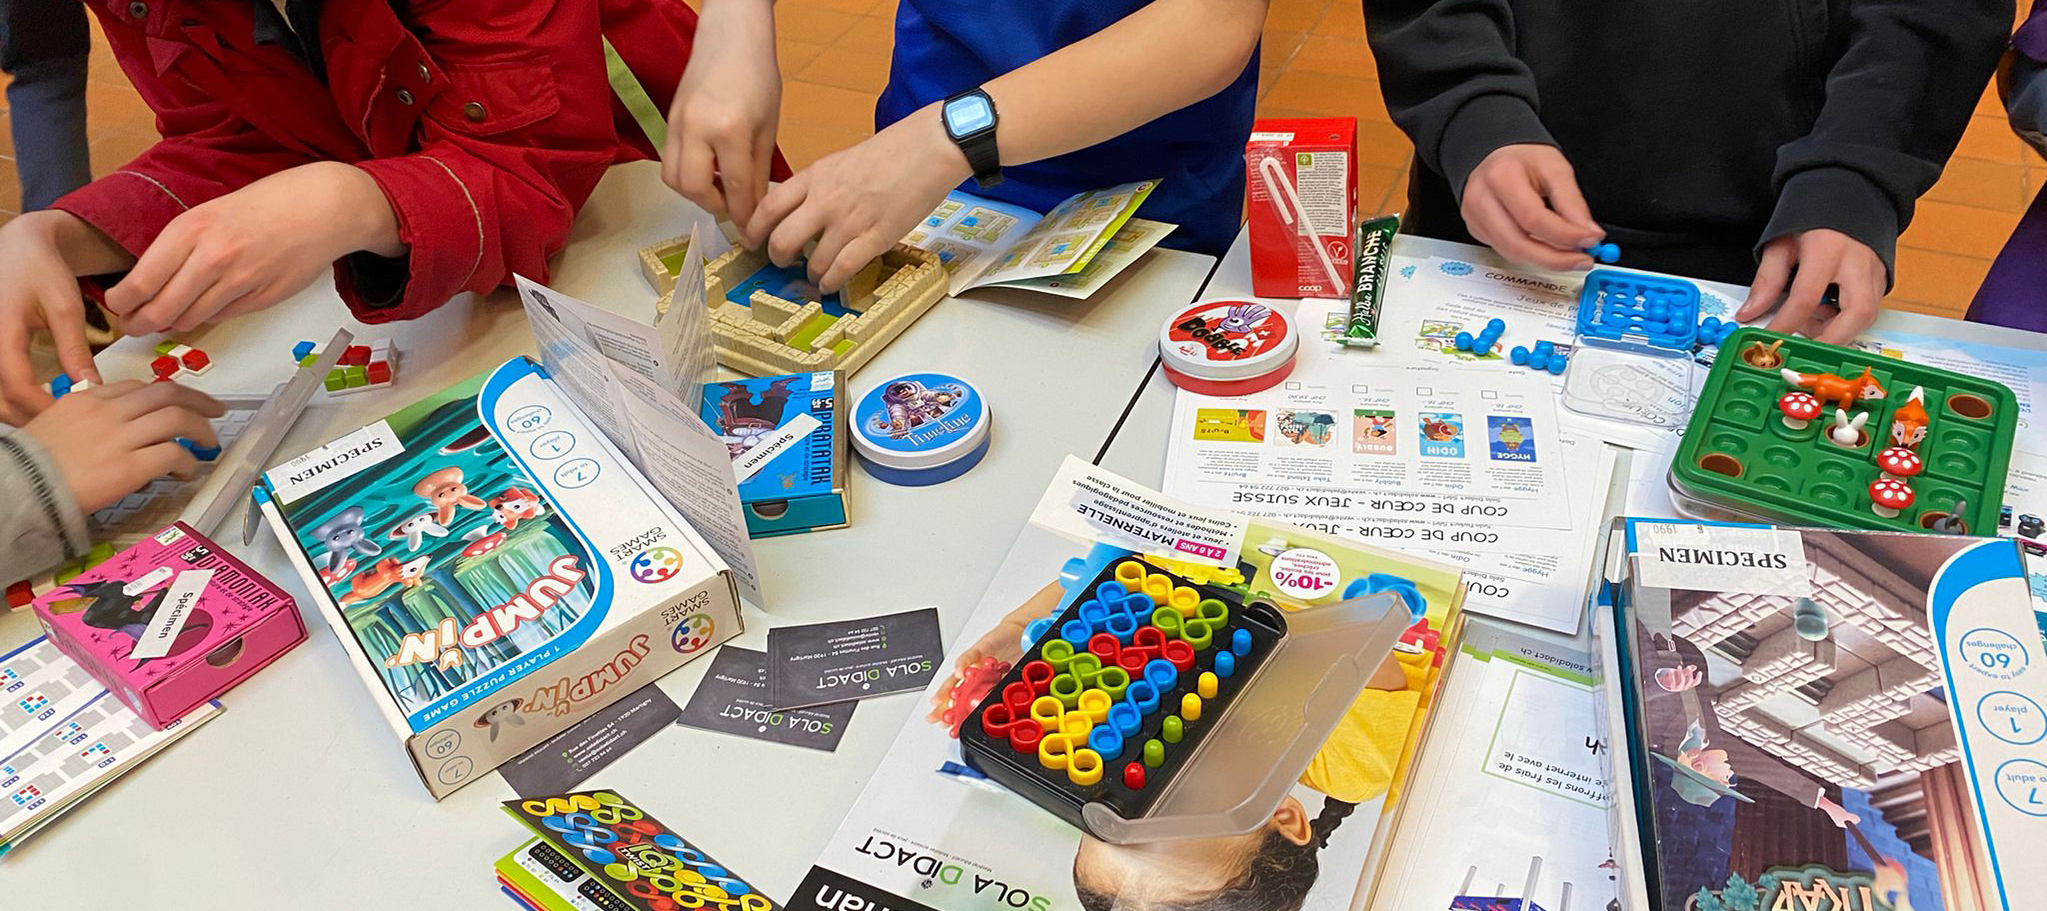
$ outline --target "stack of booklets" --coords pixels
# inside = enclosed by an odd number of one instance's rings
[[[219,713],[218,702],[205,704],[158,731],[153,728],[52,645],[40,637],[0,658],[0,795],[0,856],[8,853],[40,829],[103,787]]]
[[[963,911],[1194,907],[1210,899],[1241,908],[1234,897],[1259,893],[1284,908],[1348,911],[1363,895],[1361,872],[1377,869],[1385,851],[1383,820],[1402,784],[1449,653],[1462,627],[1462,575],[1452,567],[1284,525],[1189,506],[1069,458],[963,627],[940,673],[790,901],[800,911],[886,908],[895,911]],[[984,665],[1005,668],[1022,657],[1031,623],[1055,613],[1070,584],[1094,579],[1096,554],[1121,547],[1201,584],[1238,588],[1292,613],[1341,601],[1354,581],[1380,572],[1413,582],[1424,613],[1383,667],[1394,669],[1392,684],[1375,678],[1356,699],[1268,819],[1241,835],[1111,845],[982,776],[964,762],[958,733],[996,677],[977,674]],[[1180,542],[1182,554],[1214,547],[1219,565],[1195,566],[1158,555],[1131,534],[1155,541]]]
[[[1617,526],[1607,577],[1614,582],[1594,620],[1610,683],[1603,696],[1612,748],[1619,907],[1627,909],[1912,911],[2047,908],[2047,870],[2038,861],[2047,826],[2047,662],[2019,546],[2012,540],[1626,519]]]

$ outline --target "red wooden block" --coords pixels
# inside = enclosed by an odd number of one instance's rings
[[[5,591],[6,601],[10,609],[17,609],[28,605],[33,601],[34,595],[30,580],[20,580],[7,587]]]
[[[370,347],[363,345],[350,345],[345,350],[339,362],[341,366],[364,366],[368,364],[370,356]]]
[[[151,362],[151,370],[159,380],[165,380],[177,374],[182,368],[178,359],[167,355],[160,355]]]
[[[195,348],[183,354],[182,363],[185,369],[193,371],[205,370],[210,364],[210,357],[203,351]]]
[[[391,368],[387,362],[374,362],[367,365],[366,372],[368,383],[372,385],[388,383],[393,379]]]

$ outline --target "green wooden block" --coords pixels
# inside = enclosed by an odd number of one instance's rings
[[[311,365],[315,361],[317,360],[318,354],[310,354],[299,360],[299,365],[302,367]]]
[[[347,388],[347,382],[343,370],[335,369],[328,374],[324,381],[325,388],[330,392],[336,391]]]
[[[351,366],[344,368],[346,388],[353,388],[366,386],[368,382],[366,368],[362,366]]]
[[[181,343],[167,340],[157,344],[154,348],[154,352],[158,355],[167,355]]]

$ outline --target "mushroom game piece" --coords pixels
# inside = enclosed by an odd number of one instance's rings
[[[1847,411],[1841,408],[1836,408],[1834,421],[1828,429],[1829,439],[1837,445],[1846,448],[1855,448],[1860,446],[1865,440],[1862,429],[1869,419],[1869,412],[1857,413],[1851,417]]]
[[[1880,477],[1871,483],[1869,490],[1873,511],[1879,516],[1886,518],[1894,518],[1900,515],[1901,511],[1911,506],[1915,498],[1914,494],[1910,487],[1904,480],[1890,477]]]
[[[1810,422],[1821,415],[1822,407],[1817,398],[1803,391],[1791,391],[1781,397],[1778,406],[1783,415],[1782,420],[1786,427],[1793,430],[1802,430],[1808,427]]]
[[[1903,446],[1893,446],[1882,451],[1875,460],[1885,477],[1908,479],[1921,473],[1924,468],[1924,461],[1916,452]]]
[[[1741,355],[1742,360],[1752,366],[1763,369],[1770,369],[1778,367],[1784,362],[1780,350],[1784,342],[1781,338],[1767,343],[1759,340],[1751,343],[1742,350]]]

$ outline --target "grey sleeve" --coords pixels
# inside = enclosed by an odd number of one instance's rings
[[[38,442],[17,430],[0,435],[0,569],[8,579],[24,578],[82,554],[91,546],[85,520],[54,462]]]

